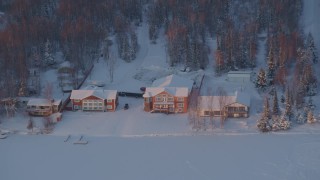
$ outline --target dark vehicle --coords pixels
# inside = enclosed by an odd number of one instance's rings
[[[145,93],[146,87],[142,87],[140,89],[143,93],[144,91]]]
[[[125,92],[119,92],[118,95],[123,97],[126,96],[124,97],[129,97],[142,98],[143,97],[143,93],[139,93]]]
[[[129,109],[129,105],[126,103],[124,107],[124,111],[125,110]]]

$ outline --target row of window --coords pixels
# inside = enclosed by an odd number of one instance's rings
[[[174,98],[170,96],[171,97],[164,97],[160,95],[157,95],[155,100],[159,102],[164,102],[162,101],[167,102],[165,101],[173,102],[174,100]],[[184,101],[184,98],[183,97],[179,97],[178,96],[177,101],[182,102]]]
[[[174,108],[173,104],[167,104],[169,105],[165,104],[160,104],[162,105],[158,104],[155,104],[155,108]],[[182,108],[184,107],[184,103],[177,103],[177,107]]]
[[[83,106],[83,110],[103,110],[103,107],[101,106],[97,107],[96,105],[95,107],[89,106]],[[81,106],[75,105],[74,104],[74,109],[77,110],[81,108]],[[111,110],[112,108],[113,110],[113,106],[111,105],[107,105],[107,109]]]
[[[100,103],[83,103],[83,106],[103,106],[103,103],[99,102]]]
[[[50,106],[27,106],[27,109],[49,109],[52,107]]]
[[[96,103],[103,102],[103,100],[83,100],[84,103]],[[80,102],[80,100],[78,99],[74,99],[74,102]],[[107,102],[113,102],[113,100],[111,99],[107,99]]]
[[[228,107],[228,111],[238,112],[236,111],[240,112],[243,111],[247,111],[247,108],[245,107]]]

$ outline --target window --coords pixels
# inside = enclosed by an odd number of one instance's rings
[[[76,110],[80,108],[79,107],[78,105],[74,105],[74,109]]]
[[[111,105],[107,105],[107,109],[113,109],[113,106]]]
[[[161,96],[156,96],[156,101],[162,101],[162,100]]]
[[[173,101],[174,100],[173,97],[168,97],[168,101]]]
[[[204,115],[206,116],[210,116],[210,111],[204,111]]]
[[[220,114],[220,111],[214,111],[214,115],[216,116],[220,116],[221,112]]]
[[[112,102],[112,99],[107,99],[107,102]]]
[[[180,102],[183,102],[184,100],[184,98],[183,97],[179,97],[176,99]]]
[[[144,98],[144,101],[147,103],[149,103],[149,98]]]
[[[180,107],[184,107],[184,104],[182,103],[178,103],[177,106]]]
[[[87,110],[87,107],[83,107],[83,110]]]
[[[74,102],[80,102],[80,100],[78,99],[74,99]]]
[[[102,102],[99,102],[99,106],[102,106],[103,105]]]

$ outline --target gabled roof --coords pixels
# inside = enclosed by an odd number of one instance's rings
[[[143,96],[144,97],[152,97],[157,95],[165,91],[173,96],[178,97],[187,97],[189,93],[188,90],[188,88],[184,87],[148,87],[145,92]]]
[[[83,99],[90,96],[94,96],[101,99],[116,99],[117,93],[117,91],[115,90],[72,90],[71,94],[70,99]]]
[[[152,87],[187,87],[190,92],[192,88],[194,82],[192,80],[181,77],[174,74],[155,80],[152,84]]]
[[[220,107],[219,102],[220,96],[199,96],[198,98],[198,102],[201,109],[205,109],[220,110]],[[250,97],[248,94],[244,93],[235,92],[234,95],[229,95],[225,96],[225,101],[224,105],[226,106],[230,105],[234,103],[239,103],[249,107],[250,105]]]
[[[30,99],[27,104],[27,106],[52,106],[52,101],[48,99],[36,98],[32,99]]]
[[[252,71],[229,71],[227,75],[229,77],[250,77],[252,73]]]

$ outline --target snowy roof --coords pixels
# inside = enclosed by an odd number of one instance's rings
[[[198,102],[201,110],[202,109],[207,109],[218,110],[220,109],[219,100],[220,96],[200,96],[198,98]],[[232,95],[227,95],[225,101],[225,106],[235,103],[239,103],[249,107],[250,105],[250,95],[243,93],[236,92]]]
[[[187,87],[190,92],[192,88],[194,82],[192,80],[181,77],[174,74],[155,80],[152,84],[152,87]]]
[[[83,99],[90,96],[94,96],[101,99],[116,99],[117,93],[117,91],[115,90],[72,90],[70,99]]]
[[[60,99],[58,100],[54,100],[53,105],[57,105],[57,106],[63,101]]]
[[[60,64],[60,68],[65,68],[63,67],[71,68],[71,65],[69,61],[64,61],[64,62]]]
[[[184,87],[148,87],[145,92],[143,96],[144,97],[152,97],[160,93],[165,91],[166,92],[176,97],[187,97],[189,93],[189,92],[188,88]]]
[[[52,101],[48,99],[36,98],[32,99],[30,99],[27,104],[27,106],[50,106],[52,105]]]

